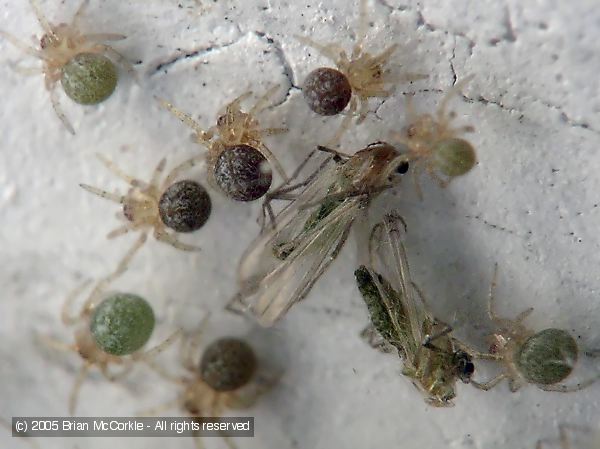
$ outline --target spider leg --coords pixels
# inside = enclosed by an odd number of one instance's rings
[[[113,33],[91,33],[89,34],[85,34],[81,37],[87,40],[97,42],[99,43],[103,41],[116,41],[123,40],[127,38],[127,36],[121,34]]]
[[[370,63],[371,66],[384,65],[386,64],[390,56],[399,48],[399,44],[392,44],[383,50],[380,54],[375,56],[371,58]]]
[[[279,87],[279,85],[275,85],[268,89],[265,94],[262,95],[248,112],[249,115],[253,116],[265,110],[269,107],[269,99],[272,97]]]
[[[494,270],[490,286],[488,298],[488,316],[490,317],[491,321],[497,324],[503,321],[497,314],[495,308],[495,291],[497,284],[498,266],[497,261],[494,265]]]
[[[275,169],[280,175],[285,182],[290,181],[282,166],[278,160],[273,154],[268,147],[261,142],[258,146],[260,150],[264,155],[273,165]]]
[[[108,381],[113,382],[117,381],[123,378],[129,374],[133,368],[133,365],[130,360],[126,365],[120,372],[110,373],[107,362],[100,365],[100,370],[102,374]]]
[[[76,315],[74,316],[69,314],[69,310],[72,306],[73,302],[83,291],[86,288],[91,284],[91,280],[86,280],[79,286],[72,291],[67,297],[61,309],[61,318],[62,322],[66,325],[72,325],[79,321],[81,315]]]
[[[61,106],[56,92],[56,88],[54,86],[49,89],[50,94],[50,98],[52,106],[56,114],[63,124],[72,135],[75,135],[75,131],[73,127],[67,118],[63,111]]]
[[[134,186],[138,185],[139,181],[135,178],[127,174],[118,167],[115,163],[105,156],[99,153],[94,154],[98,160],[110,171],[115,175],[129,184],[129,185]]]
[[[83,310],[90,309],[94,306],[95,302],[111,283],[125,273],[132,259],[145,242],[147,238],[147,234],[143,233],[140,236],[119,262],[115,271],[104,277],[97,282],[85,304]]]
[[[68,344],[58,340],[56,340],[50,337],[40,335],[36,338],[38,342],[54,350],[65,352],[77,352],[77,348],[75,344]]]
[[[368,25],[368,15],[367,0],[360,0],[359,5],[359,13],[358,24],[355,43],[353,47],[351,55],[351,59],[356,59],[361,54],[362,50],[362,46],[366,36]]]
[[[46,56],[42,52],[27,44],[22,41],[11,34],[0,30],[0,36],[4,37],[10,43],[28,55],[36,57],[46,61]]]
[[[79,392],[83,383],[87,376],[92,365],[88,362],[85,362],[79,371],[69,397],[68,407],[70,415],[74,414],[77,402]]]
[[[118,194],[114,194],[98,188],[85,184],[80,183],[80,187],[91,193],[114,202],[122,204],[125,198],[126,197]]]
[[[262,136],[268,136],[286,133],[290,130],[287,128],[263,128],[265,129],[260,129],[259,132]]]
[[[44,71],[44,69],[40,67],[22,67],[16,64],[10,66],[16,72],[24,76],[30,76],[42,74]]]
[[[322,55],[335,62],[339,67],[341,62],[344,58],[340,56],[345,53],[343,49],[336,44],[332,44],[324,45],[318,43],[309,38],[302,36],[294,35],[295,38],[306,45],[314,48],[319,51]]]
[[[475,75],[469,75],[458,82],[450,88],[444,97],[441,101],[436,114],[437,118],[437,121],[441,123],[446,121],[447,107],[448,103],[454,96],[459,94],[463,87],[473,79]]]
[[[237,97],[229,103],[227,104],[225,109],[229,113],[231,113],[233,109],[237,110],[241,110],[240,105],[243,101],[250,97],[253,93],[252,91],[247,91]],[[268,95],[269,91],[267,91]]]
[[[330,147],[337,147],[343,134],[347,131],[353,118],[357,108],[357,103],[356,96],[353,95],[351,98],[350,107],[348,111],[345,115],[338,129],[332,138],[327,142],[325,146]]]
[[[180,241],[175,236],[168,233],[163,229],[155,229],[154,235],[156,239],[160,241],[170,245],[177,249],[185,251],[199,251],[202,249],[197,246],[187,244]]]
[[[134,359],[149,360],[155,357],[176,342],[177,339],[181,337],[182,331],[183,330],[179,329],[178,330],[165,339],[165,340],[151,349],[139,354],[135,354],[133,357]]]
[[[204,165],[206,157],[205,152],[199,155],[189,159],[183,162],[177,166],[172,169],[166,177],[163,183],[163,187],[165,189],[169,186],[184,172],[198,165]]]
[[[155,98],[161,106],[169,111],[182,122],[194,130],[198,138],[198,139],[206,141],[206,140],[210,140],[210,137],[205,137],[207,133],[203,130],[197,122],[189,115],[181,111],[176,108],[170,103],[165,100],[155,96]]]
[[[50,35],[54,38],[56,38],[56,35],[52,27],[48,21],[43,13],[37,0],[30,0],[30,3],[38,21],[46,34]]]
[[[134,229],[130,224],[125,224],[111,231],[107,234],[107,239],[113,239],[120,236],[128,233],[129,232]]]
[[[166,158],[162,158],[154,169],[150,179],[149,185],[153,187],[158,188],[159,186],[159,180],[165,168],[166,164]]]
[[[110,46],[103,44],[96,44],[93,48],[111,57],[123,68],[137,81],[139,81],[137,75],[133,66],[126,57]]]
[[[76,29],[78,28],[79,22],[85,11],[85,10],[89,4],[89,0],[82,0],[82,1],[79,6],[72,19],[71,23],[71,27],[75,28]]]
[[[368,98],[359,98],[360,102],[360,108],[358,112],[358,116],[356,122],[357,125],[362,123],[366,118],[368,114],[369,110]],[[374,94],[380,93],[375,91]],[[380,96],[378,95],[372,95],[375,96]],[[384,92],[386,91],[381,91]]]

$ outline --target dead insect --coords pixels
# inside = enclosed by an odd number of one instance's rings
[[[413,166],[414,178],[417,191],[421,197],[421,191],[418,181],[419,174],[424,170],[444,188],[453,178],[466,174],[471,170],[477,162],[475,150],[469,142],[459,137],[461,134],[475,131],[472,126],[453,127],[451,123],[456,118],[456,112],[447,112],[447,107],[450,100],[459,93],[463,86],[474,77],[470,76],[459,82],[448,91],[442,100],[435,115],[427,114],[418,115],[414,110],[409,96],[407,101],[408,123],[405,134],[393,133],[391,138],[392,142],[404,144],[407,148],[410,160],[414,162]]]
[[[77,316],[71,316],[68,311],[72,303],[91,282],[86,282],[69,295],[63,307],[61,315],[63,323],[68,326],[79,325],[75,333],[75,342],[69,345],[43,336],[41,341],[57,349],[77,352],[82,358],[84,363],[77,377],[69,398],[69,413],[74,414],[79,391],[91,368],[96,365],[108,381],[115,381],[128,374],[135,362],[143,360],[147,362],[175,341],[179,334],[179,330],[151,350],[140,352],[151,336],[155,323],[153,310],[146,300],[135,294],[119,292],[105,293],[108,286],[125,272],[133,256],[145,241],[146,236],[142,235],[119,263],[117,269],[109,275],[97,281],[89,296]],[[119,365],[124,368],[118,373],[111,373],[109,365]]]
[[[64,91],[74,102],[84,105],[97,104],[107,99],[115,89],[117,84],[118,74],[113,60],[133,74],[133,67],[123,56],[111,47],[101,42],[126,39],[125,35],[110,33],[82,33],[79,27],[79,22],[90,0],[83,0],[70,24],[62,23],[54,25],[49,22],[41,11],[37,0],[29,0],[45,34],[39,39],[39,49],[33,48],[6,32],[0,30],[0,35],[27,54],[41,59],[43,63],[42,68],[16,68],[25,74],[43,74],[54,110],[67,129],[74,135],[75,131],[63,112],[55,90],[57,82],[61,82]]]
[[[250,407],[278,381],[261,371],[254,351],[250,345],[241,339],[233,337],[224,337],[212,342],[202,353],[198,360],[199,349],[206,318],[196,334],[185,336],[182,341],[181,363],[189,376],[178,377],[166,371],[155,363],[148,363],[162,377],[180,386],[182,391],[175,401],[143,412],[143,415],[157,415],[177,405],[181,407],[192,417],[197,418],[222,416],[226,409],[242,410]],[[236,447],[229,437],[223,436],[228,447],[232,449]],[[196,438],[197,447],[202,448],[200,440]]]
[[[263,141],[263,137],[287,132],[286,128],[260,128],[256,115],[268,108],[268,99],[276,91],[277,85],[266,92],[248,112],[243,112],[240,103],[253,93],[248,92],[238,97],[230,103],[218,114],[217,123],[206,131],[189,115],[175,108],[172,104],[160,99],[160,104],[195,131],[194,138],[196,142],[207,147],[208,152],[190,159],[180,165],[189,167],[206,162],[209,184],[216,186],[229,197],[237,201],[253,201],[263,196],[270,187],[272,179],[271,163],[284,180],[288,179],[282,166]]]
[[[474,351],[450,335],[451,327],[433,317],[421,293],[411,279],[406,254],[401,236],[401,227],[405,226],[402,217],[392,213],[385,216],[383,222],[374,226],[369,240],[368,261],[354,272],[358,288],[367,306],[371,319],[371,325],[363,332],[363,336],[368,336],[372,346],[392,345],[403,359],[403,374],[413,380],[413,384],[422,392],[428,404],[438,407],[453,406],[452,399],[456,397],[455,384],[458,379],[468,384],[474,372],[473,358],[495,359],[497,356]],[[376,344],[373,335],[377,335],[384,340]]]
[[[260,234],[245,252],[240,262],[238,272],[238,292],[229,305],[232,310],[249,308],[262,325],[269,326],[284,315],[291,306],[305,297],[313,286],[340,252],[356,219],[362,218],[370,203],[380,193],[397,185],[408,168],[406,157],[390,144],[379,142],[370,145],[351,156],[322,147],[318,149],[335,155],[323,161],[318,169],[304,181],[294,185],[287,185],[268,194],[265,203],[265,208],[271,218],[272,228],[264,227]],[[293,200],[275,217],[271,209],[270,203],[274,199]],[[305,161],[292,179],[299,175]]]
[[[155,169],[148,183],[127,175],[123,172],[111,161],[97,153],[98,159],[112,172],[131,186],[126,195],[115,194],[84,184],[79,184],[82,188],[96,195],[123,205],[121,218],[127,223],[108,233],[109,239],[122,235],[130,231],[134,231],[152,229],[156,239],[181,250],[190,251],[199,250],[198,247],[180,242],[174,234],[167,231],[167,227],[177,233],[189,233],[201,228],[209,218],[211,211],[211,200],[205,188],[195,181],[189,180],[174,181],[186,167],[177,167],[170,172],[161,184],[160,179],[166,164],[166,159],[162,159]]]
[[[496,328],[491,338],[490,352],[499,355],[499,361],[504,365],[505,371],[486,383],[473,382],[474,386],[484,390],[488,390],[499,384],[503,379],[508,379],[510,391],[514,392],[530,382],[545,391],[564,392],[574,392],[588,387],[600,378],[600,373],[591,378],[573,385],[557,384],[570,376],[578,359],[579,350],[576,341],[569,332],[561,329],[550,328],[537,332],[532,331],[524,326],[523,322],[532,312],[533,308],[527,309],[513,319],[501,318],[497,316],[494,306],[494,292],[496,284],[497,270],[497,265],[490,289],[488,309],[489,316]]]
[[[356,39],[350,57],[343,48],[335,44],[320,44],[307,37],[295,36],[299,41],[316,49],[326,57],[335,62],[337,69],[329,68],[317,68],[308,75],[302,87],[303,95],[310,109],[318,114],[326,116],[335,115],[343,111],[350,102],[350,107],[338,130],[329,145],[336,144],[349,125],[358,109],[357,125],[361,123],[367,116],[369,103],[369,99],[374,97],[387,98],[393,93],[393,83],[406,82],[426,78],[422,75],[407,73],[401,76],[392,74],[388,66],[391,57],[398,47],[397,43],[387,47],[379,55],[372,55],[363,49],[368,23],[367,0],[360,0],[359,13],[359,24]]]

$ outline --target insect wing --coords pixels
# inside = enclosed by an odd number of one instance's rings
[[[373,278],[388,310],[394,326],[398,328],[397,335],[404,335],[404,348],[408,355],[419,353],[421,345],[424,340],[423,326],[428,319],[428,313],[423,302],[415,290],[410,273],[406,253],[402,241],[403,223],[399,216],[388,214],[382,223],[374,228],[370,243],[371,267],[372,272],[382,275],[382,281],[377,275]]]
[[[305,297],[318,279],[332,262],[346,240],[352,224],[359,213],[363,199],[359,197],[352,197],[342,200],[321,218],[315,221],[315,216],[323,206],[322,200],[335,182],[336,166],[327,169],[307,187],[303,193],[277,216],[275,228],[261,235],[251,246],[242,258],[238,274],[240,289],[239,297],[251,310],[262,325],[269,326],[279,319],[292,305]],[[280,250],[287,244],[287,251]]]

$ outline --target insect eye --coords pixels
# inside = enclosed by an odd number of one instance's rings
[[[409,162],[407,161],[402,161],[396,168],[396,173],[399,174],[406,174],[409,168]]]
[[[218,126],[222,126],[226,124],[227,120],[226,116],[224,115],[220,115],[217,120],[217,124]]]
[[[470,361],[469,361],[465,363],[462,369],[463,374],[469,375],[469,376],[473,374],[475,370],[474,364]]]

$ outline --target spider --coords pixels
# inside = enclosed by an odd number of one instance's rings
[[[473,127],[469,125],[456,128],[450,125],[456,116],[454,111],[448,112],[447,107],[450,100],[459,93],[463,86],[471,80],[473,76],[469,76],[454,85],[446,94],[442,100],[435,115],[427,114],[417,115],[413,107],[409,96],[407,100],[408,121],[409,125],[406,129],[405,134],[397,133],[392,133],[391,141],[402,144],[407,147],[409,159],[418,163],[413,164],[415,185],[418,195],[422,197],[418,179],[421,171],[426,170],[433,179],[437,180],[441,187],[445,187],[455,177],[463,175],[470,171],[477,162],[474,148],[469,142],[456,136],[474,131]]]
[[[537,332],[532,331],[524,326],[523,322],[532,312],[533,308],[526,309],[514,319],[500,318],[496,313],[494,307],[494,292],[496,284],[497,270],[496,266],[489,296],[488,313],[496,328],[491,338],[490,353],[500,355],[499,361],[504,365],[505,369],[502,373],[487,382],[483,383],[472,381],[473,385],[484,390],[488,390],[499,384],[504,379],[508,379],[510,391],[515,392],[527,383],[533,383],[544,391],[565,392],[574,392],[586,388],[599,379],[599,375],[573,385],[558,384],[570,375],[578,358],[578,347],[576,341],[566,330],[550,328]]]
[[[308,75],[302,87],[304,97],[310,109],[318,114],[328,116],[337,114],[344,110],[350,102],[350,107],[337,132],[327,146],[335,145],[349,126],[354,115],[358,109],[358,117],[355,124],[363,123],[368,113],[369,99],[375,97],[386,98],[393,94],[394,89],[390,84],[402,82],[410,82],[427,77],[419,74],[408,73],[401,75],[394,75],[388,67],[391,56],[398,49],[398,44],[392,44],[376,55],[366,52],[363,47],[368,23],[367,0],[360,0],[359,7],[359,24],[355,43],[349,56],[343,48],[336,44],[320,44],[307,37],[294,36],[301,42],[314,48],[326,57],[333,60],[338,69],[328,68],[317,68]]]
[[[86,184],[79,184],[82,188],[96,195],[123,205],[123,210],[118,216],[127,222],[108,234],[109,239],[119,236],[133,230],[153,229],[154,238],[183,251],[198,251],[198,247],[181,242],[173,233],[168,232],[166,228],[181,233],[193,232],[203,226],[209,218],[211,210],[211,200],[204,187],[195,181],[187,180],[173,182],[186,167],[182,166],[174,168],[167,176],[161,184],[159,180],[166,164],[166,159],[162,159],[156,167],[148,183],[124,174],[112,161],[97,153],[97,158],[111,171],[117,176],[127,182],[131,187],[125,195],[111,193]]]
[[[268,108],[268,100],[278,88],[274,86],[265,93],[248,112],[243,112],[240,104],[253,93],[246,92],[229,103],[219,112],[216,124],[205,132],[191,116],[177,109],[165,100],[158,99],[161,105],[194,130],[193,136],[197,143],[204,145],[208,151],[186,161],[180,166],[189,167],[206,161],[209,183],[216,186],[229,197],[237,201],[251,201],[262,197],[270,188],[272,177],[269,162],[287,182],[288,178],[279,162],[262,140],[264,137],[287,132],[287,128],[260,128],[256,115]]]
[[[177,377],[167,372],[150,360],[149,365],[155,369],[158,374],[183,388],[180,395],[173,401],[142,413],[146,416],[158,414],[175,406],[181,406],[192,417],[221,417],[225,409],[246,409],[252,406],[260,396],[264,394],[276,383],[277,379],[262,373],[258,368],[258,361],[254,351],[250,345],[241,339],[233,337],[223,337],[214,341],[204,349],[200,358],[197,357],[203,328],[208,318],[206,317],[197,332],[183,337],[180,356],[182,365],[189,375],[184,377]],[[223,435],[224,440],[230,449],[235,449],[236,445],[227,437]],[[200,439],[195,437],[195,443],[199,449],[203,447]]]
[[[44,75],[45,85],[50,94],[50,99],[55,112],[70,133],[75,134],[73,127],[62,110],[56,92],[56,84],[60,81],[64,91],[74,102],[84,105],[98,104],[108,98],[116,88],[118,74],[112,59],[133,75],[133,66],[117,51],[102,42],[126,39],[125,35],[110,33],[99,33],[83,34],[79,27],[79,22],[90,0],[83,0],[69,24],[63,23],[56,25],[50,23],[43,14],[37,0],[30,0],[35,14],[44,32],[43,36],[39,39],[39,49],[31,47],[7,32],[0,31],[0,35],[28,55],[42,59],[42,67],[16,68],[22,73],[28,75],[40,73]]]
[[[130,372],[134,362],[142,360],[147,362],[174,342],[181,332],[176,332],[149,351],[141,352],[141,348],[147,343],[153,331],[155,322],[153,310],[146,300],[135,294],[122,292],[106,293],[108,286],[125,272],[134,255],[144,243],[147,236],[143,233],[122,259],[114,272],[96,282],[77,316],[70,315],[69,310],[74,300],[90,285],[90,281],[86,281],[69,295],[63,306],[61,314],[62,322],[67,326],[79,325],[74,334],[74,344],[68,344],[45,337],[41,337],[43,342],[56,349],[77,352],[84,362],[77,376],[69,397],[69,411],[72,416],[75,411],[79,391],[91,368],[96,365],[104,377],[110,381],[115,381],[122,378]],[[112,372],[108,369],[110,365],[119,365],[124,368],[119,372]]]

